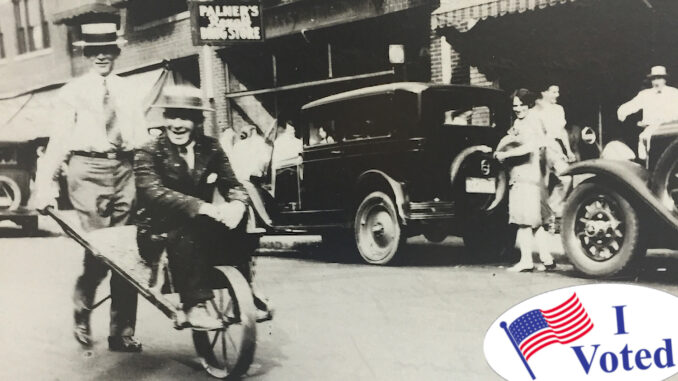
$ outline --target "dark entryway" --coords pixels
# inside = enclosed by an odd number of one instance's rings
[[[602,128],[603,141],[639,134],[632,121],[622,127],[616,118],[616,110],[619,105],[633,97],[645,85],[644,80],[652,65],[665,65],[669,71],[678,74],[678,5],[672,0],[578,0],[573,2],[520,13],[510,14],[481,21],[464,33],[450,27],[442,32],[469,65],[475,66],[491,80],[497,82],[502,89],[511,90],[522,87],[533,89],[549,83],[561,85],[561,103],[565,108],[569,123]],[[669,78],[669,84],[676,83]]]

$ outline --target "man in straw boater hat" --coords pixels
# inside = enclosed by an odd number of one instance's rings
[[[664,66],[654,66],[646,77],[651,82],[651,88],[641,90],[634,98],[620,106],[617,111],[618,120],[624,122],[628,116],[642,110],[643,112],[642,120],[637,125],[645,130],[640,134],[639,150],[639,154],[643,155],[644,147],[643,140],[652,132],[652,128],[671,121],[678,120],[678,89],[666,85],[668,74]]]
[[[69,196],[85,231],[127,224],[135,197],[135,189],[132,162],[135,143],[144,139],[146,123],[140,105],[132,101],[134,92],[133,84],[111,73],[125,41],[117,36],[116,22],[86,22],[81,25],[82,40],[73,44],[83,48],[83,52],[91,67],[87,73],[68,82],[60,91],[54,105],[54,123],[42,167],[37,177],[37,208],[54,205],[58,191],[55,182],[59,175],[62,163],[67,163],[66,170]],[[137,307],[137,292],[113,271],[110,282],[111,299],[109,350],[138,353],[143,347],[134,337]],[[97,287],[106,276],[109,269],[90,253],[85,252],[83,274],[77,279],[74,296],[75,337],[83,346],[91,346],[90,315]]]
[[[246,235],[246,208],[250,200],[242,184],[238,181],[218,140],[203,134],[204,112],[214,112],[203,100],[201,90],[190,85],[165,86],[158,102],[151,107],[164,108],[165,132],[136,151],[134,165],[136,184],[139,204],[137,240],[141,256],[152,263],[166,249],[174,285],[179,293],[189,326],[196,330],[208,330],[222,328],[221,321],[208,313],[206,302],[215,297],[208,282],[209,267],[214,264],[229,264],[238,267],[247,280],[251,282],[250,256],[256,247],[258,240]],[[224,203],[212,203],[215,188],[224,199]],[[166,239],[160,238],[165,233]]]

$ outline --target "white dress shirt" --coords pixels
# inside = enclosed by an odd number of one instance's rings
[[[126,79],[113,74],[108,75],[106,79],[109,92],[109,101],[113,103],[116,115],[114,122],[122,137],[122,145],[118,148],[110,142],[107,133],[103,99],[104,95],[104,78],[92,69],[87,73],[70,81],[60,89],[52,104],[53,121],[50,138],[41,169],[36,178],[38,189],[50,187],[49,182],[56,179],[61,165],[69,156],[72,151],[101,152],[130,151],[144,143],[149,137],[146,127],[146,122],[139,97],[133,83]]]
[[[642,123],[646,125],[652,126],[676,120],[678,120],[678,89],[669,86],[665,86],[659,91],[653,88],[640,91],[637,96],[620,106],[617,112],[619,120],[624,120],[631,114],[643,110],[643,118]]]

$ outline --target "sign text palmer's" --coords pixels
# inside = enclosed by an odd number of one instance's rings
[[[202,1],[192,3],[192,14],[194,43],[198,45],[205,44],[224,45],[248,41],[262,41],[264,37],[262,27],[261,4],[244,1],[237,2],[231,1]]]

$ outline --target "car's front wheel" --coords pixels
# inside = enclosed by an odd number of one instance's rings
[[[606,277],[631,271],[637,261],[645,255],[646,249],[640,232],[641,226],[637,212],[629,202],[618,192],[601,184],[593,183],[585,183],[576,187],[564,206],[561,235],[566,253],[574,266],[577,270],[589,276]]]
[[[354,222],[354,230],[357,247],[360,255],[366,263],[384,265],[392,262],[398,251],[404,244],[406,236],[403,232],[393,200],[384,192],[377,191],[368,194],[358,206]]]

